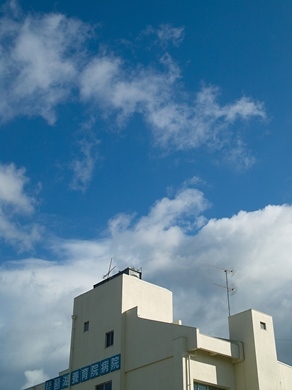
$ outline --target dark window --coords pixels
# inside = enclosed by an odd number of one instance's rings
[[[89,321],[85,322],[84,323],[84,332],[88,331],[89,329]]]
[[[260,322],[260,328],[264,330],[266,330],[266,323],[262,322]]]
[[[107,332],[105,336],[106,336],[105,339],[105,346],[108,347],[113,345],[114,343],[114,331],[109,331],[111,332]]]
[[[96,386],[95,390],[112,390],[112,381],[111,381],[104,383]]]

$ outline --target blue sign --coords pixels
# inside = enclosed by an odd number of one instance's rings
[[[80,369],[76,370],[74,370],[71,374],[71,384],[72,386],[80,383]]]
[[[110,359],[108,358],[109,359],[105,359],[100,362],[100,375],[104,375],[110,372]]]
[[[71,382],[71,386],[81,383],[100,376],[100,375],[104,375],[117,370],[120,370],[121,366],[121,354],[117,354],[109,358],[104,359],[100,361],[84,367],[80,369],[75,370],[71,372],[71,381],[70,378],[70,374],[68,373],[45,382],[45,390],[60,390],[67,389]]]
[[[110,358],[110,372],[115,371],[120,369],[121,361],[121,355],[119,354],[117,355],[116,355]]]
[[[90,373],[90,377],[91,379],[94,378],[98,377],[100,374],[100,362],[97,362],[91,365]]]
[[[61,389],[65,389],[69,387],[69,374],[69,373],[62,376],[61,377]]]
[[[53,390],[61,390],[61,377],[56,377],[58,378],[54,378],[53,381]]]
[[[53,379],[46,381],[45,384],[45,390],[53,390]]]
[[[90,366],[85,366],[87,367],[84,367],[80,369],[81,377],[81,382],[84,382],[90,379]]]

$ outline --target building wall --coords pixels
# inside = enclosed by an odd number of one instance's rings
[[[249,310],[233,316],[229,318],[230,338],[243,341],[245,358],[243,362],[236,364],[237,390],[244,390],[250,388],[257,390],[273,390],[279,386],[281,374],[277,360],[275,341],[272,317],[266,314],[253,310]],[[292,381],[291,386],[292,389]]]
[[[172,293],[166,289],[153,285],[135,277],[124,274],[100,284],[91,290],[75,298],[72,319],[72,326],[71,347],[69,363],[69,369],[72,371],[113,356],[120,353],[122,357],[122,365],[124,365],[125,335],[125,327],[123,313],[132,308],[139,306],[141,314],[145,317],[161,321],[172,322]],[[111,347],[106,347],[105,342],[105,334],[110,331],[114,331],[114,343]],[[119,372],[114,373],[117,388],[124,388],[124,379]],[[78,385],[81,390],[87,390],[89,383],[85,382]],[[102,377],[94,379],[94,384],[99,384],[104,379]],[[84,324],[88,322],[89,329],[84,332]]]
[[[173,369],[174,367],[173,360],[171,357],[160,361],[156,361],[150,364],[143,366],[138,369],[126,372],[125,377],[125,385],[127,390],[162,390],[167,389],[169,390],[174,389],[173,383],[173,379],[174,375]],[[181,390],[178,387],[177,390]]]
[[[169,358],[173,356],[173,342],[178,338],[184,337],[187,341],[186,349],[195,349],[197,345],[197,329],[195,328],[169,323],[160,322],[146,319],[139,317],[139,312],[136,307],[125,313],[125,342],[125,371],[135,370],[156,361],[160,361]]]
[[[193,390],[194,381],[230,390],[273,390],[277,389],[292,390],[292,368],[278,362],[276,352],[272,318],[268,315],[251,310],[229,317],[230,340],[225,340],[201,334],[199,329],[172,322],[172,295],[170,291],[143,281],[130,275],[122,274],[98,285],[93,289],[75,298],[72,323],[72,337],[69,364],[69,370],[63,371],[60,375],[77,370],[112,357],[121,356],[118,369],[105,372],[99,376],[70,387],[74,390],[94,390],[96,385],[112,380],[113,390]],[[114,344],[107,348],[105,344],[105,334],[110,331],[114,331]],[[45,390],[45,385],[35,386],[35,390]],[[84,324],[88,322],[89,326],[88,330],[84,329]]]
[[[132,276],[122,274],[122,275],[98,286],[95,288],[75,298],[73,311],[71,348],[72,352],[70,358],[70,368],[75,369],[83,365],[89,364],[95,361],[121,352],[122,345],[122,313],[134,307],[139,306],[141,315],[146,318],[150,318],[156,320],[170,322],[172,321],[172,293],[166,289],[150,284]],[[105,349],[105,334],[114,329],[114,346]],[[89,322],[89,330],[84,332],[84,322]]]
[[[139,315],[144,318],[165,322],[173,322],[173,309],[172,292],[166,289],[144,281],[140,279],[126,275],[122,275],[122,301],[121,314],[134,307],[139,307]]]
[[[278,388],[281,389],[289,390],[292,389],[292,367],[287,365],[280,362],[278,362],[279,374],[279,384]]]
[[[74,370],[111,356],[120,353],[121,337],[121,324],[122,278],[116,278],[110,282],[101,285],[97,288],[95,288],[86,293],[75,298],[73,311],[70,359],[69,368]],[[114,345],[110,347],[106,348],[105,343],[105,333],[114,330]],[[89,327],[88,331],[84,331],[84,323],[89,321]]]

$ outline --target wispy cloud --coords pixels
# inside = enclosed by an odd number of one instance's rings
[[[242,139],[239,138],[233,142],[233,147],[226,151],[223,161],[228,165],[234,167],[232,168],[238,171],[244,171],[251,168],[255,163],[256,159],[250,152],[242,140]]]
[[[152,27],[154,26],[148,26],[148,27],[145,31],[146,35],[153,34],[157,36],[155,43],[161,46],[165,49],[169,44],[171,44],[175,46],[179,46],[183,40],[184,38],[184,27],[173,27],[172,25],[168,24],[162,24],[157,28]]]
[[[71,165],[73,172],[73,177],[71,183],[71,187],[73,190],[77,190],[85,192],[87,188],[91,181],[96,161],[98,158],[98,153],[97,146],[99,142],[93,133],[91,129],[87,129],[82,131],[81,139],[78,140],[78,144],[79,150],[78,155],[79,157],[75,158]]]
[[[6,121],[20,115],[33,116],[42,116],[52,125],[56,120],[56,107],[69,99],[75,85],[74,81],[78,74],[82,53],[82,45],[88,37],[89,27],[77,19],[66,18],[64,15],[51,13],[43,15],[35,14],[13,18],[5,15],[1,18],[0,39],[0,48],[1,54],[0,65],[2,77],[1,82],[0,116],[2,121]]]
[[[227,155],[233,154],[233,164],[237,156],[239,163],[247,168],[251,166],[252,156],[249,163],[246,159],[248,154],[242,142],[240,147],[241,153],[239,153],[237,140],[232,131],[232,126],[241,121],[246,121],[256,118],[261,120],[267,118],[263,103],[254,101],[244,96],[232,103],[220,104],[219,99],[219,88],[212,86],[202,86],[201,90],[196,93],[192,101],[190,97],[186,100],[184,91],[179,88],[180,70],[169,56],[163,57],[163,63],[165,67],[165,72],[160,72],[152,68],[138,68],[131,72],[127,72],[122,60],[118,58],[105,56],[95,58],[87,65],[81,77],[81,96],[83,100],[93,102],[100,106],[117,113],[119,122],[123,123],[135,113],[141,113],[152,132],[155,145],[168,151],[179,150],[189,150],[205,146],[216,150],[220,150]],[[240,161],[243,156],[246,162]]]
[[[244,142],[244,135],[234,131],[239,123],[255,119],[261,120],[267,118],[263,103],[244,96],[226,104],[220,103],[220,87],[203,85],[199,91],[187,92],[183,85],[182,70],[168,53],[163,52],[158,62],[154,63],[150,66],[127,62],[125,58],[116,54],[101,42],[97,53],[89,50],[90,39],[93,35],[92,27],[77,19],[70,18],[58,13],[25,15],[16,7],[17,3],[10,2],[11,13],[5,11],[1,19],[0,36],[0,67],[1,71],[0,116],[2,123],[18,116],[42,116],[50,125],[57,121],[57,111],[59,106],[69,101],[81,102],[83,107],[90,108],[93,115],[101,117],[119,127],[123,127],[134,115],[139,114],[152,134],[154,145],[165,153],[181,150],[189,150],[204,147],[221,154],[223,161],[232,161],[232,166],[247,170],[255,161]],[[85,133],[84,140],[80,141],[81,156],[76,158],[71,167],[75,173],[70,187],[84,191],[90,182],[96,161],[96,140],[89,141]],[[158,28],[153,30],[162,44],[170,41],[177,45],[183,37],[184,32],[182,27],[176,28],[169,25],[162,25]]]

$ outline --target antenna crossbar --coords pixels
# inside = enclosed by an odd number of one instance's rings
[[[104,275],[103,274],[103,279],[109,278],[110,274],[116,267],[115,265],[112,269],[111,266],[112,262],[112,258],[111,258],[109,266],[109,268],[108,272]]]

